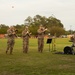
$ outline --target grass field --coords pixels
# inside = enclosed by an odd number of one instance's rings
[[[44,49],[43,53],[38,53],[37,48],[37,39],[30,39],[29,49],[28,54],[24,54],[22,51],[22,39],[15,39],[15,44],[13,52],[13,55],[7,54],[5,54],[5,52],[7,44],[6,41],[7,43],[7,39],[0,39],[0,75],[75,75],[75,55],[70,55],[58,54],[54,54],[53,50],[52,49],[52,43],[50,46],[50,53],[49,50],[49,46],[50,45],[46,44],[46,38],[45,40]],[[56,41],[56,49],[57,53],[59,51],[63,52],[64,47],[68,45],[71,45],[71,42],[69,42],[69,39],[65,38],[57,38]]]

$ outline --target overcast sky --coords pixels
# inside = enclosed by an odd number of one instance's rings
[[[39,15],[49,17],[53,14],[57,19],[61,20],[61,22],[64,26],[65,29],[68,30],[70,29],[75,30],[75,0],[0,0],[0,24],[10,25],[8,26],[13,25],[20,24],[24,24],[24,20],[29,16],[33,17],[32,18],[36,15],[38,14]],[[11,7],[14,6],[14,8]]]

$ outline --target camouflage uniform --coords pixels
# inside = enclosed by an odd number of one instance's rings
[[[44,37],[45,29],[41,24],[38,30],[37,29],[38,37],[38,51],[41,52],[43,51],[44,43]]]
[[[6,55],[7,53],[10,48],[10,54],[12,54],[12,52],[15,42],[15,32],[14,27],[10,27],[7,31],[8,38],[7,36],[8,40],[7,39],[7,44]]]
[[[22,33],[23,41],[23,53],[27,53],[28,52],[29,40],[30,35],[28,27],[26,25],[26,27]]]

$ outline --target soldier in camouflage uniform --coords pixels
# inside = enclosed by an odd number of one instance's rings
[[[15,42],[15,38],[16,32],[15,34],[15,29],[12,25],[7,31],[7,33],[8,37],[6,38],[8,38],[7,43],[6,55],[8,52],[8,50],[10,50],[10,54],[12,54],[13,49]]]
[[[30,33],[29,32],[28,26],[27,25],[22,33],[23,41],[23,53],[27,53],[28,52],[29,42]]]
[[[73,41],[72,47],[75,47],[75,32],[74,35],[72,37],[72,43]]]
[[[44,45],[44,37],[45,31],[48,29],[45,29],[41,24],[38,30],[37,29],[38,37],[38,52],[41,52],[42,53]]]

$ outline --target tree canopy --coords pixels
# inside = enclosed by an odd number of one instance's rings
[[[30,26],[31,33],[32,31],[35,36],[37,34],[36,30],[37,30],[40,24],[41,24],[45,27],[48,28],[49,31],[53,36],[55,33],[58,34],[59,37],[62,33],[63,35],[65,30],[63,25],[60,20],[52,16],[48,17],[48,18],[44,16],[37,15],[33,17],[33,18],[29,16],[29,18],[28,16],[26,20],[25,18],[25,24]],[[58,31],[58,29],[59,29],[59,30]],[[60,32],[61,32],[61,33],[60,34]]]

